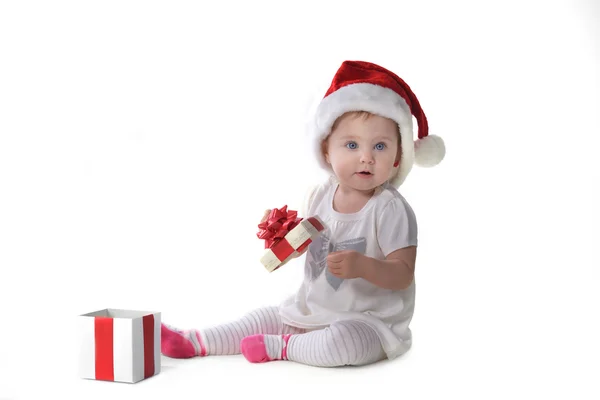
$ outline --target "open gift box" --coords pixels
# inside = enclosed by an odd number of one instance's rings
[[[109,308],[85,314],[78,316],[80,339],[80,359],[79,370],[81,378],[90,379],[134,383],[158,374],[161,368],[160,334],[161,318],[160,312],[156,312],[114,309]]]

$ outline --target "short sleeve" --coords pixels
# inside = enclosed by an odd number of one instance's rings
[[[386,204],[378,218],[377,223],[377,238],[379,246],[385,257],[394,251],[403,248],[411,246],[417,246],[418,241],[417,238],[418,234],[416,218],[412,209],[408,203],[401,198],[395,197]]]
[[[303,200],[301,212],[301,217],[308,217],[308,214],[316,193],[318,189],[318,185],[313,185],[308,189]]]
[[[307,217],[311,214],[316,201],[320,201],[327,190],[327,185],[321,183],[314,185],[310,186],[308,190],[306,191],[301,209],[300,216],[303,217]]]

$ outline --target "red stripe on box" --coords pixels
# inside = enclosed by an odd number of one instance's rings
[[[144,378],[150,377],[154,375],[155,368],[154,357],[154,315],[150,314],[143,317],[143,327],[144,349]]]
[[[287,240],[283,239],[282,239],[271,248],[271,250],[280,261],[283,261],[288,257],[295,251],[293,247],[291,246]]]
[[[308,247],[312,242],[313,241],[309,238],[300,246],[295,250],[299,253],[302,253],[306,247]]]
[[[97,380],[103,380],[114,381],[113,354],[113,319],[109,317],[100,317],[96,316],[94,321],[95,329],[95,376]]]
[[[321,224],[317,218],[313,217],[309,217],[308,220],[319,232],[323,231],[324,229],[323,225]]]

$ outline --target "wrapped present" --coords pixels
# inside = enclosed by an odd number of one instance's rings
[[[261,259],[261,262],[268,271],[271,272],[279,268],[307,248],[311,242],[325,230],[325,225],[321,219],[317,216],[312,216],[308,218],[298,218],[297,211],[287,210],[287,205],[280,209],[273,209],[265,220],[258,225],[259,229],[257,236],[261,239],[265,239],[265,247],[267,250]]]
[[[160,336],[161,314],[157,312],[151,312],[117,309],[104,309],[79,316],[80,352],[80,361],[79,370],[81,378],[98,380],[134,383],[159,374],[161,367]]]

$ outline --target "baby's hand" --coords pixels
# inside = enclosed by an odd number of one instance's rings
[[[364,264],[364,255],[354,250],[341,250],[343,251],[332,252],[327,255],[327,263],[329,271],[335,276],[344,279],[349,279],[358,278],[363,275],[362,268]]]

